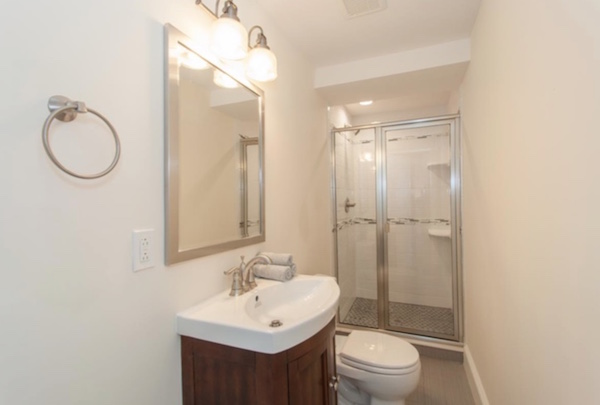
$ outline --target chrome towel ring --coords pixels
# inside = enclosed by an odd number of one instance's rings
[[[83,179],[95,179],[104,176],[114,169],[120,158],[120,141],[117,132],[110,122],[102,115],[93,109],[86,107],[85,103],[78,101],[73,101],[64,96],[57,95],[50,97],[48,103],[48,108],[52,114],[45,121],[42,132],[42,138],[45,150],[52,162],[60,169],[64,172],[72,176]],[[99,118],[108,126],[112,133],[115,143],[116,152],[112,163],[104,170],[98,173],[89,175],[84,175],[76,173],[68,169],[58,161],[51,148],[48,139],[48,133],[51,123],[55,118],[64,122],[69,122],[75,119],[79,113],[86,113],[88,112],[94,114]]]

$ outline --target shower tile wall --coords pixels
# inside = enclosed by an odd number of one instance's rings
[[[408,221],[401,225],[391,222],[388,237],[389,301],[448,308],[452,308],[451,239],[430,236],[428,230],[432,228],[448,228],[450,217],[450,166],[433,164],[449,162],[449,136],[429,136],[424,139],[403,139],[387,143],[388,219],[418,219],[415,223]],[[340,303],[340,318],[345,318],[355,298],[377,299],[376,225],[368,222],[376,219],[376,179],[374,134],[372,130],[362,130],[358,134],[348,132],[336,135],[336,187],[338,230],[338,271],[341,292]],[[357,204],[348,214],[344,211],[346,197]],[[396,138],[407,135],[406,131],[397,134]]]
[[[408,221],[404,224],[391,224],[388,239],[389,301],[396,302],[450,308],[452,304],[451,240],[429,235],[428,230],[434,228],[448,228],[450,217],[450,179],[449,156],[449,138],[446,134],[415,139],[401,138],[395,141],[387,142],[387,164],[388,218],[402,219],[409,218],[417,221]],[[399,138],[393,133],[388,133],[388,139]],[[406,130],[400,135],[407,136]]]

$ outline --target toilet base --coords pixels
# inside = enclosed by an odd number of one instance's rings
[[[382,402],[376,399],[370,401],[365,404],[370,405],[405,405],[405,400],[395,401],[397,402],[384,401]],[[351,402],[346,399],[340,394],[338,394],[338,405],[362,405],[361,403]]]
[[[342,376],[339,376],[338,397],[338,405],[405,405],[405,399],[389,401],[377,398],[371,396],[367,393],[361,390],[350,381]]]
[[[346,378],[342,376],[338,376],[338,405],[370,405],[370,396],[367,392],[362,391],[355,385]]]
[[[388,401],[380,400],[373,398],[371,398],[371,400],[370,405],[405,405],[405,400],[393,401]]]

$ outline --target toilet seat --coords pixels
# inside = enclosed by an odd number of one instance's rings
[[[419,355],[417,350],[409,343],[400,338],[377,332],[363,331],[353,331],[348,337],[339,354],[341,362],[349,366],[366,371],[379,374],[394,375],[400,375],[410,373],[416,371],[419,367]]]

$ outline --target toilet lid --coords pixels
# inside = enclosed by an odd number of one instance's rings
[[[400,338],[385,334],[376,332],[362,331],[353,331],[348,337],[340,353],[340,358],[342,362],[352,366],[371,370],[376,369],[382,369],[382,372],[394,370],[400,370],[414,367],[419,361],[419,355],[415,347]]]

